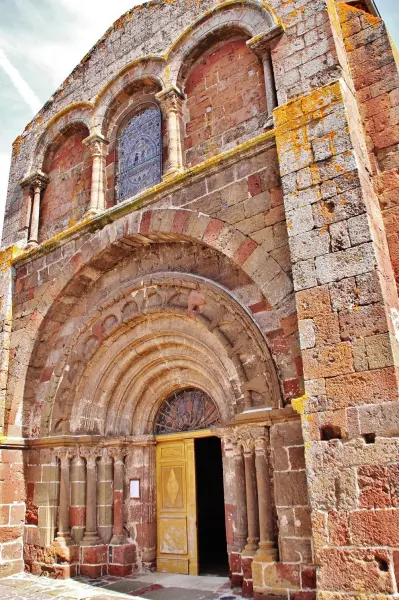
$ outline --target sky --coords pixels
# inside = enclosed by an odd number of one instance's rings
[[[0,0],[0,231],[1,233],[11,155],[11,144],[42,106],[84,56],[115,20],[132,7],[140,3],[138,0],[30,0]],[[399,0],[376,0],[379,9],[388,26],[396,45],[399,47]]]

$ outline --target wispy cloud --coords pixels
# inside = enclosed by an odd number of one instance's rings
[[[24,79],[17,69],[12,65],[5,52],[5,51],[0,48],[0,65],[3,69],[22,98],[35,115],[40,109],[42,104],[39,99],[29,85]]]

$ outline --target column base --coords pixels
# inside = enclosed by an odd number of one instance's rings
[[[117,546],[124,545],[128,544],[128,541],[125,535],[113,535],[110,542],[110,546]]]
[[[181,168],[174,168],[169,170],[163,175],[162,180],[162,181],[166,181],[170,180],[174,178],[178,175],[182,173],[183,173],[183,168],[179,167]]]
[[[82,218],[83,220],[95,217],[96,216],[102,212],[100,209],[92,208],[90,208],[83,216]]]
[[[79,561],[79,546],[75,544],[71,538],[67,538],[57,537],[53,542],[52,546],[53,546],[57,555],[63,562],[72,563]]]
[[[251,543],[247,544],[241,554],[242,557],[249,557],[253,558],[256,553],[258,550],[258,544],[254,544]]]
[[[277,562],[277,551],[272,542],[265,542],[259,544],[259,548],[254,555],[254,562]]]
[[[28,251],[38,247],[39,245],[39,243],[37,241],[33,240],[28,240],[28,242],[26,246],[25,245],[25,250]]]
[[[269,116],[263,128],[265,130],[269,129],[273,129],[274,127],[274,121],[273,116]]]
[[[98,546],[103,544],[103,543],[99,536],[95,533],[88,532],[87,534],[86,532],[80,544],[82,546]]]

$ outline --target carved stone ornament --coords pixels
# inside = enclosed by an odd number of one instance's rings
[[[84,139],[82,143],[87,146],[90,150],[92,156],[104,156],[106,146],[109,142],[105,137],[98,133],[94,133]]]
[[[270,53],[270,46],[271,42],[282,35],[284,31],[281,25],[277,25],[272,28],[264,33],[255,36],[247,41],[247,46],[262,60],[266,55]]]
[[[21,187],[25,188],[29,188],[33,190],[36,188],[45,189],[49,181],[49,177],[45,173],[40,170],[38,170],[25,177],[20,183]]]

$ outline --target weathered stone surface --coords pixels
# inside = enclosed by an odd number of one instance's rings
[[[308,600],[386,599],[397,593],[398,563],[398,377],[399,303],[396,285],[399,271],[398,208],[399,78],[383,22],[361,1],[354,6],[322,0],[271,1],[271,11],[259,3],[222,3],[208,0],[138,6],[116,21],[15,143],[0,265],[0,432],[8,436],[0,447],[0,566],[6,575],[22,568],[22,548],[29,571],[54,577],[118,575],[155,568],[162,540],[160,496],[175,504],[192,492],[175,463],[166,487],[161,484],[153,435],[161,407],[171,406],[175,393],[193,388],[210,399],[222,444],[226,534],[232,583],[242,585],[243,596]],[[137,195],[118,203],[123,182],[121,136],[149,103],[162,111],[162,131],[155,144],[162,152],[162,169],[149,184],[142,170]],[[130,149],[133,169],[149,150],[144,139]],[[194,413],[188,401],[179,417],[170,417],[172,429]],[[129,480],[140,481],[139,498],[129,498]],[[187,440],[178,447],[184,455],[196,452],[195,443]],[[187,566],[197,558],[187,550]],[[195,509],[186,521],[196,522]]]

